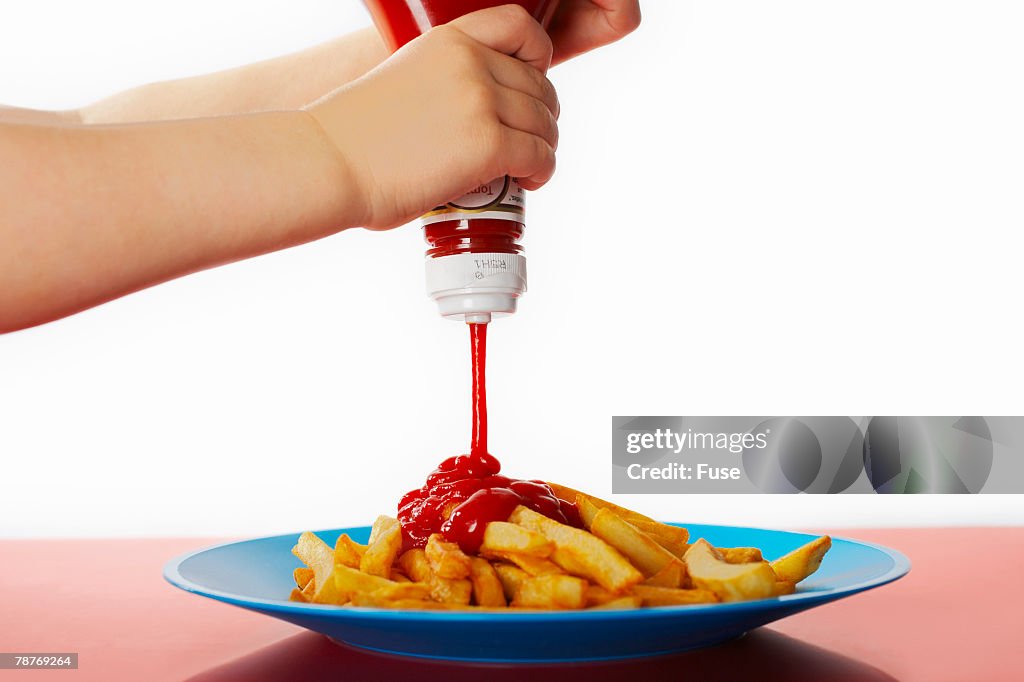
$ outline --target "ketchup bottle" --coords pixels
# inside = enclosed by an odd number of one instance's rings
[[[527,288],[526,260],[520,242],[525,228],[525,194],[515,178],[504,177],[477,187],[464,196],[429,212],[421,218],[428,247],[426,265],[426,283],[428,295],[437,302],[441,314],[447,318],[472,324],[488,324],[493,315],[515,313],[519,299]],[[366,0],[366,4],[380,32],[393,52],[434,26],[449,22],[465,14],[482,9],[507,4],[507,0]],[[558,0],[518,0],[545,28],[558,6]]]

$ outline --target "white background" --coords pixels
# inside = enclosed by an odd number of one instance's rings
[[[557,480],[609,494],[611,414],[994,414],[1021,413],[1021,240],[1024,176],[1024,6],[1015,2],[691,2],[648,0],[644,27],[628,40],[553,71],[563,104],[559,176],[531,199],[528,239],[532,286],[520,314],[491,328],[491,442],[510,473]],[[422,237],[412,225],[385,235],[355,230],[314,244],[179,280],[50,325],[0,338],[0,535],[262,534],[369,521],[468,440],[468,343],[464,327],[440,319],[422,292]],[[173,3],[37,0],[6,4],[0,17],[0,103],[39,108],[75,107],[132,85],[218,69],[302,48],[368,23],[360,4],[344,0],[180,0]],[[1020,496],[643,496],[622,500],[652,514],[684,520],[791,527],[1023,523]]]

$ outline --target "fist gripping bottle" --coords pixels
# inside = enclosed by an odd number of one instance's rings
[[[516,179],[505,177],[477,187],[464,196],[429,212],[421,218],[428,247],[426,263],[426,285],[428,295],[437,302],[441,314],[447,318],[474,324],[488,324],[493,315],[515,313],[520,297],[527,289],[526,260],[520,242],[525,228],[525,194]],[[380,32],[393,51],[435,26],[447,23],[467,13],[508,3],[504,0],[367,0],[366,4]],[[520,4],[546,28],[558,4],[558,0],[519,0]]]

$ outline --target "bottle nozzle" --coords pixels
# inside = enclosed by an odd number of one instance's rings
[[[521,254],[491,253],[466,253],[449,256],[426,258],[426,282],[428,295],[437,302],[441,315],[452,320],[480,324],[489,323],[494,315],[512,314],[516,311],[518,300],[526,290],[526,258]]]
[[[468,324],[489,324],[492,319],[492,313],[469,313],[465,315],[465,322]]]

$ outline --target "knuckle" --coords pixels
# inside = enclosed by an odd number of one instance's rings
[[[553,147],[550,145],[540,142],[542,146],[542,152],[544,167],[548,170],[553,169],[556,163],[556,153]]]
[[[553,110],[557,112],[559,100],[556,88],[550,80],[541,74],[541,85],[544,101],[553,107]]]
[[[508,4],[503,7],[506,21],[514,22],[514,28],[521,28],[529,22],[534,22],[533,18],[529,12],[521,5],[517,4]]]
[[[549,141],[553,147],[557,148],[560,138],[560,130],[556,120],[548,113],[550,129]]]
[[[440,25],[427,32],[423,39],[440,44],[453,45],[465,44],[465,35],[453,27],[448,25]]]
[[[535,188],[539,188],[548,182],[554,174],[556,163],[554,155],[546,145],[541,144],[546,150],[541,150],[537,159],[529,173],[531,183]]]
[[[434,27],[425,34],[423,38],[425,40],[439,41],[444,40],[452,40],[457,32],[454,28],[446,24],[442,24]]]
[[[482,116],[486,119],[490,119],[496,110],[498,105],[496,92],[484,82],[476,81],[466,85],[467,91],[464,96],[467,112],[472,116]]]
[[[490,164],[498,162],[502,156],[505,144],[505,133],[503,128],[497,121],[493,121],[482,126],[479,136],[485,161]]]
[[[527,70],[529,78],[534,85],[537,93],[544,94],[547,92],[547,77],[537,69],[525,64],[523,65]]]
[[[533,95],[542,101],[550,108],[554,111],[557,107],[558,98],[556,90],[553,84],[543,73],[536,69],[527,65],[522,65],[526,70],[529,80],[532,85],[531,90]]]
[[[457,67],[469,72],[476,72],[485,66],[485,59],[480,49],[472,42],[464,40],[458,40],[453,48],[452,53],[453,62]]]
[[[535,109],[535,115],[539,120],[544,139],[554,145],[558,138],[558,129],[557,124],[550,111],[545,104],[537,100],[533,100],[533,105]]]
[[[542,171],[549,167],[553,154],[550,146],[542,139],[538,137],[533,137],[533,166],[538,171]]]

